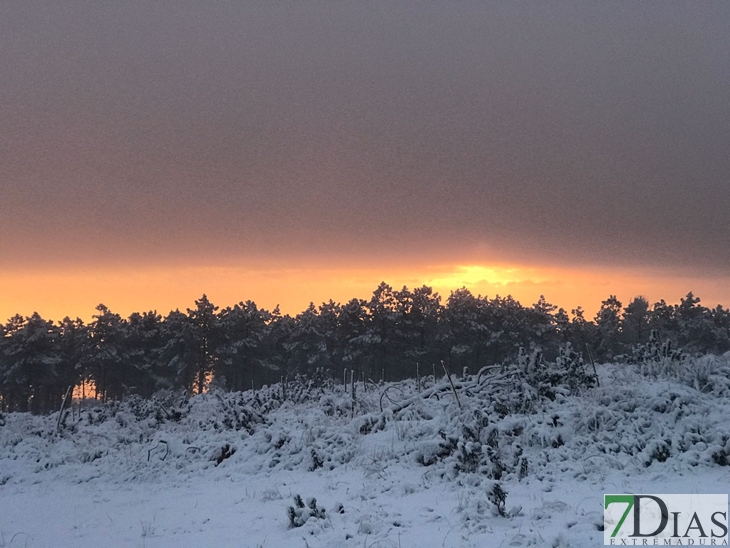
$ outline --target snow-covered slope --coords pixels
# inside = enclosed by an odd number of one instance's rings
[[[454,381],[456,396],[447,380],[426,379],[382,386],[356,384],[356,405],[342,387],[299,382],[287,385],[285,402],[279,385],[255,392],[204,394],[186,401],[170,393],[152,401],[135,400],[71,411],[57,428],[58,417],[8,413],[0,418],[0,547],[131,546],[164,547],[199,546],[281,547],[350,546],[594,546],[602,544],[602,496],[608,492],[728,492],[730,477],[730,360],[725,356],[650,368],[618,364],[599,367],[600,386],[572,385],[569,376],[553,377],[518,367],[485,371],[480,375]]]

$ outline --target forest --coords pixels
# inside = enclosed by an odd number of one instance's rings
[[[395,290],[383,281],[368,300],[354,298],[343,304],[331,302],[311,306],[296,316],[281,314],[278,307],[269,312],[249,300],[221,309],[203,295],[186,313],[176,309],[164,317],[154,311],[134,313],[125,319],[100,303],[90,323],[67,317],[57,323],[35,314],[28,317],[17,315],[0,327],[0,410],[42,414],[56,410],[70,388],[77,396],[107,402],[134,395],[147,399],[160,390],[180,390],[192,395],[213,388],[235,392],[316,373],[339,381],[347,371],[361,379],[391,381],[428,374],[443,366],[455,373],[513,361],[522,353],[539,353],[552,360],[568,347],[587,361],[634,363],[648,352],[661,352],[668,360],[708,353],[720,354],[730,350],[730,310],[721,306],[707,308],[690,292],[675,305],[662,300],[652,305],[643,297],[636,297],[625,306],[613,295],[604,301],[594,318],[586,318],[581,307],[568,312],[543,299],[528,307],[509,296],[483,297],[463,288],[452,292],[445,301],[429,287]]]

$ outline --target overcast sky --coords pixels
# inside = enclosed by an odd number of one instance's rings
[[[0,268],[181,262],[314,259],[337,261],[436,256],[455,261],[528,261],[532,264],[616,265],[684,269],[726,277],[730,262],[730,6],[725,2],[244,2],[67,2],[0,2]]]

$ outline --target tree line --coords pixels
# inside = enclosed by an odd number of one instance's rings
[[[692,353],[723,353],[730,350],[730,310],[722,307],[706,308],[691,292],[675,306],[662,300],[650,306],[644,297],[635,297],[626,307],[613,295],[604,301],[594,319],[588,319],[580,307],[569,312],[549,303],[542,297],[532,306],[524,306],[510,296],[490,298],[472,294],[466,287],[452,292],[445,301],[429,287],[395,290],[384,282],[377,287],[369,300],[353,299],[343,304],[332,301],[308,308],[296,316],[265,310],[249,300],[221,310],[203,294],[192,309],[171,311],[165,318],[155,311],[134,313],[125,319],[100,303],[90,323],[67,317],[56,323],[35,313],[27,318],[17,315],[0,327],[0,410],[42,413],[57,409],[68,387],[80,387],[86,396],[106,403],[133,394],[148,398],[160,390],[185,390],[190,394],[201,393],[213,385],[233,392],[319,371],[341,380],[345,370],[355,371],[359,378],[393,380],[415,376],[418,366],[422,375],[431,373],[433,364],[443,362],[455,372],[467,367],[476,372],[480,367],[514,360],[521,348],[541,351],[549,359],[568,343],[579,352],[589,349],[595,361],[630,359],[637,346],[647,342],[652,335]]]

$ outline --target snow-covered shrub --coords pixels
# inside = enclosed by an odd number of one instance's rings
[[[566,395],[583,388],[595,386],[595,376],[586,372],[586,368],[582,356],[574,351],[569,343],[560,349],[559,355],[554,362],[546,362],[541,352],[535,352],[527,369],[525,380],[528,384],[537,390],[538,396],[554,400],[560,395]]]
[[[465,426],[463,430],[462,438],[457,443],[457,471],[468,473],[473,473],[478,471],[482,463],[482,445],[478,436],[472,430]]]
[[[417,443],[414,453],[415,461],[424,466],[430,466],[442,459],[452,454],[456,447],[456,441],[444,439],[440,440],[424,440]]]
[[[350,397],[344,397],[340,394],[332,393],[323,395],[320,399],[319,405],[325,415],[333,417],[345,417],[351,415],[352,405]]]
[[[667,461],[671,455],[671,446],[672,442],[669,438],[668,440],[651,440],[642,452],[643,457],[642,461],[644,465],[648,467],[655,461],[661,463]]]
[[[295,403],[301,403],[320,400],[325,394],[330,393],[334,391],[334,380],[322,369],[318,367],[313,374],[307,375],[298,375],[292,380],[285,381],[285,388],[286,400]]]
[[[521,457],[519,463],[519,469],[518,476],[520,480],[525,478],[528,474],[529,468],[528,459],[525,457]]]
[[[230,430],[239,430],[244,429],[250,435],[254,434],[255,426],[264,422],[263,417],[249,406],[244,405],[242,401],[232,398],[230,393],[226,395],[229,397],[225,398],[219,394],[215,394],[220,403],[223,410],[224,415],[221,421],[223,427]]]
[[[712,452],[711,456],[714,463],[723,466],[730,466],[730,435],[725,435],[717,445],[709,448]]]
[[[119,402],[114,401],[103,405],[99,405],[87,411],[86,416],[89,425],[101,424],[108,420],[110,417],[114,417],[119,406]]]
[[[723,356],[706,355],[702,356],[691,356],[678,349],[673,349],[670,340],[661,343],[656,331],[652,331],[649,343],[635,346],[629,362],[638,365],[641,374],[650,378],[673,379],[704,393],[711,393],[722,396],[730,396],[730,359]]]
[[[317,502],[315,498],[308,498],[306,506],[300,495],[296,495],[294,498],[294,506],[289,506],[287,510],[287,515],[289,519],[290,527],[300,527],[307,523],[310,518],[319,519],[323,519],[326,517],[326,513],[325,509],[317,506]]]
[[[487,496],[488,500],[492,503],[494,513],[505,518],[507,515],[505,508],[506,504],[507,492],[503,490],[503,489],[499,483],[495,482],[489,490],[488,489]]]
[[[673,348],[672,341],[668,339],[662,343],[657,330],[652,329],[648,343],[634,345],[631,350],[631,354],[626,359],[631,363],[644,366],[646,371],[653,371],[655,365],[664,365],[669,362],[677,362],[682,361],[687,358],[686,354],[680,349]]]
[[[381,413],[379,414],[368,414],[360,416],[355,419],[359,433],[365,435],[370,433],[385,430],[387,418],[387,413]]]
[[[220,465],[223,461],[231,457],[236,451],[236,447],[229,444],[226,444],[221,447],[215,451],[210,460],[214,461],[216,466]]]
[[[487,415],[479,410],[475,410],[471,422],[462,426],[460,437],[456,443],[456,461],[455,468],[458,472],[469,473],[480,472],[491,477],[495,475],[501,476],[500,464],[494,464],[499,462],[499,455],[494,449],[498,449],[498,433],[495,427],[488,428],[489,422]]]
[[[311,447],[311,453],[312,463],[308,470],[313,471],[317,469],[322,468],[324,462],[315,449]]]

